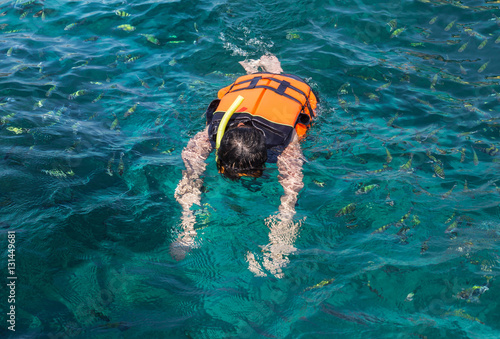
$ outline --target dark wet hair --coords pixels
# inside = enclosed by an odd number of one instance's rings
[[[264,134],[259,130],[252,126],[242,126],[228,129],[224,135],[217,153],[218,158],[217,163],[217,167],[220,173],[230,180],[237,180],[242,176],[261,177],[267,159],[267,151]]]

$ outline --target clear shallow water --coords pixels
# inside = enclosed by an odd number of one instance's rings
[[[490,338],[499,337],[498,291],[500,200],[497,186],[499,167],[499,43],[498,4],[479,1],[399,1],[383,2],[341,1],[226,2],[0,1],[0,195],[3,271],[7,279],[7,231],[16,231],[16,333],[8,332],[5,312],[0,316],[2,337],[205,338],[325,338],[335,336],[354,338],[421,337]],[[179,230],[181,209],[172,196],[183,169],[180,153],[190,138],[204,126],[203,112],[218,90],[243,73],[238,61],[267,53],[277,54],[285,71],[305,78],[321,94],[320,116],[302,147],[308,161],[304,167],[304,186],[298,203],[296,221],[304,219],[283,277],[256,277],[248,270],[247,253],[252,252],[261,261],[261,247],[269,243],[266,218],[276,213],[281,192],[275,166],[270,166],[264,178],[244,184],[227,183],[217,173],[211,155],[205,178],[204,208],[198,215],[196,246],[181,262],[170,257],[169,248]],[[338,211],[353,202],[355,211],[336,218]],[[378,184],[367,194],[355,194],[362,186]],[[475,287],[487,286],[481,295],[468,293]],[[8,306],[6,289],[2,289],[2,310]],[[131,14],[123,17],[116,14],[117,9]]]

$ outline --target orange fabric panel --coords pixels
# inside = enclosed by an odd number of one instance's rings
[[[305,125],[299,123],[295,128],[296,131],[300,139],[302,139],[305,135],[308,129]]]
[[[262,93],[262,89],[250,89],[247,90],[236,92],[227,93],[221,100],[217,109],[217,111],[227,111],[229,108],[239,95],[241,95],[245,98],[239,107],[236,112],[241,112],[243,111],[248,112],[252,112],[256,110],[256,108],[259,104],[259,99]]]
[[[232,85],[228,85],[230,86],[227,86],[223,88],[218,91],[218,99],[222,99],[222,98],[229,90]]]
[[[221,99],[217,111],[227,111],[238,95],[242,95],[244,100],[239,108],[236,112],[247,112],[278,124],[286,125],[294,127],[303,105],[306,103],[306,99],[303,95],[288,87],[285,91],[286,94],[300,101],[301,104],[287,97],[265,88],[254,88],[248,89],[249,81],[239,84],[238,83],[260,76],[264,78],[259,80],[256,86],[267,86],[276,89],[279,87],[280,83],[267,78],[273,78],[286,81],[309,96],[309,101],[312,109],[316,108],[317,100],[307,83],[285,76],[274,74],[251,74],[245,76],[239,77],[234,84],[222,88],[218,93],[218,98]],[[298,135],[303,137],[308,127],[302,124],[295,126]],[[312,118],[312,112],[309,112],[306,105],[304,112]],[[239,91],[237,89],[244,89]]]

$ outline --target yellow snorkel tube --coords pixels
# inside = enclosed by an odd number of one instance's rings
[[[225,132],[226,127],[231,117],[236,110],[240,105],[244,99],[240,94],[225,113],[219,124],[217,131],[216,138],[216,161],[217,159],[217,152],[220,146],[221,140]]]

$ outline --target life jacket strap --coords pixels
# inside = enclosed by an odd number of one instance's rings
[[[283,80],[275,91],[277,93],[281,95],[284,95],[287,88],[292,88],[291,84],[287,81]]]
[[[251,80],[249,86],[247,88],[251,89],[257,87],[255,86],[259,83],[258,82],[263,78],[259,76],[260,77],[256,77]]]
[[[285,80],[282,80],[271,77],[257,75],[253,77],[253,78],[233,83],[229,89],[227,93],[235,92],[243,90],[258,88],[263,88],[268,89],[276,93],[294,101],[298,103],[302,106],[302,113],[306,107],[309,111],[311,116],[315,118],[315,114],[310,104],[309,97],[311,94],[311,88],[308,94],[305,93],[300,89],[294,86],[289,82]],[[305,103],[290,95],[285,93],[287,88],[289,88],[293,90],[305,98]],[[268,80],[279,83],[279,86],[276,88],[270,86],[264,85],[257,85],[260,80]],[[249,82],[248,86],[241,88],[233,90],[233,87],[244,84]],[[292,79],[303,82],[303,80],[292,77]],[[287,77],[285,74],[281,76]]]

